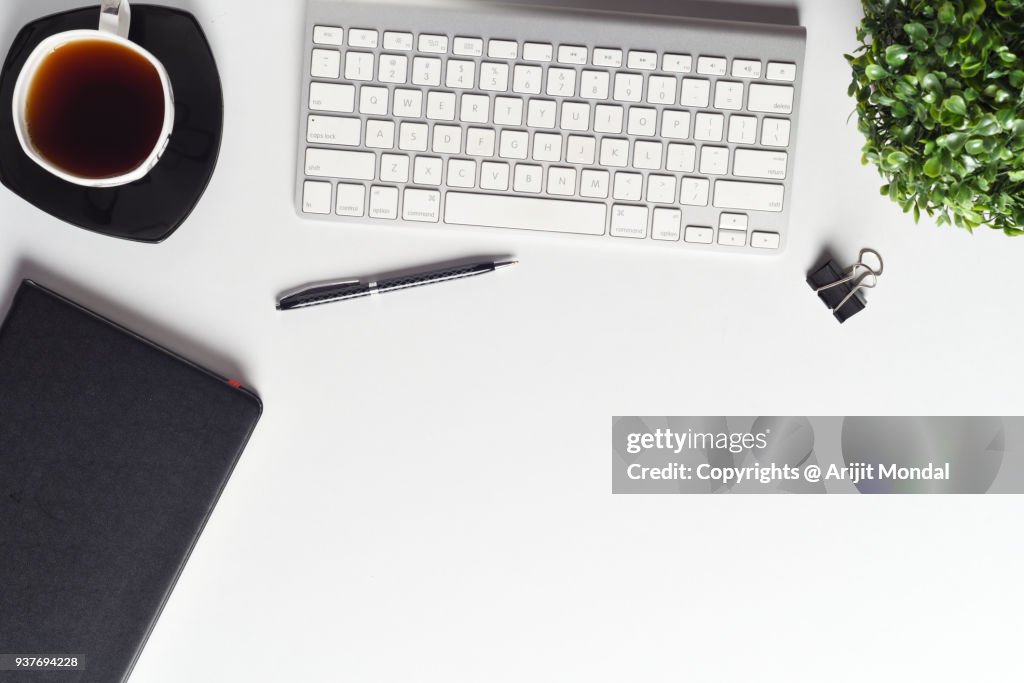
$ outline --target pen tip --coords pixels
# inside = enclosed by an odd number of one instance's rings
[[[505,261],[495,262],[494,266],[496,270],[497,269],[516,265],[520,262],[517,260],[507,260]]]

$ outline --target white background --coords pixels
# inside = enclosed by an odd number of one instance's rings
[[[1021,679],[1024,668],[1011,652],[1024,630],[1019,497],[615,497],[610,494],[610,422],[615,414],[1019,414],[1024,409],[1020,301],[1024,240],[916,225],[876,192],[881,180],[858,162],[861,140],[850,115],[844,52],[853,48],[858,0],[803,0],[797,9],[808,36],[791,246],[779,259],[740,259],[514,233],[343,227],[300,220],[293,208],[303,2],[172,1],[196,14],[210,37],[225,85],[226,127],[220,166],[197,211],[172,239],[157,247],[120,242],[68,227],[0,189],[0,310],[5,310],[20,278],[34,277],[222,374],[239,378],[261,394],[267,410],[136,668],[132,683],[327,681],[1004,681]],[[298,284],[478,254],[514,253],[521,267],[473,281],[288,314],[273,311],[274,296]],[[840,327],[804,283],[804,274],[827,244],[846,260],[870,245],[886,257],[886,272],[865,313]],[[5,51],[18,27],[37,15],[78,5],[74,0],[17,1],[0,6],[0,35]]]

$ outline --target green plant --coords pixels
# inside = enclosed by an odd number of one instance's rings
[[[848,92],[856,98],[860,131],[868,138],[863,150],[863,163],[873,162],[887,183],[880,190],[919,219],[922,212],[935,217],[939,225],[952,223],[969,230],[984,224],[1010,235],[1024,235],[1024,0],[863,0],[865,15],[856,35],[861,44],[853,55],[846,55],[855,76]]]

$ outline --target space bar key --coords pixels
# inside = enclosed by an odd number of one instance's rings
[[[606,205],[595,203],[525,197],[475,194],[449,191],[446,196],[445,222],[451,224],[483,226],[595,235],[605,234],[606,214]]]

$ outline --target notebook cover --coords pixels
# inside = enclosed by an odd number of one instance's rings
[[[39,672],[0,671],[0,680],[72,683],[116,682],[126,680],[263,409],[257,396],[170,353],[28,280],[21,285],[0,332],[0,655],[81,655],[86,669]]]

